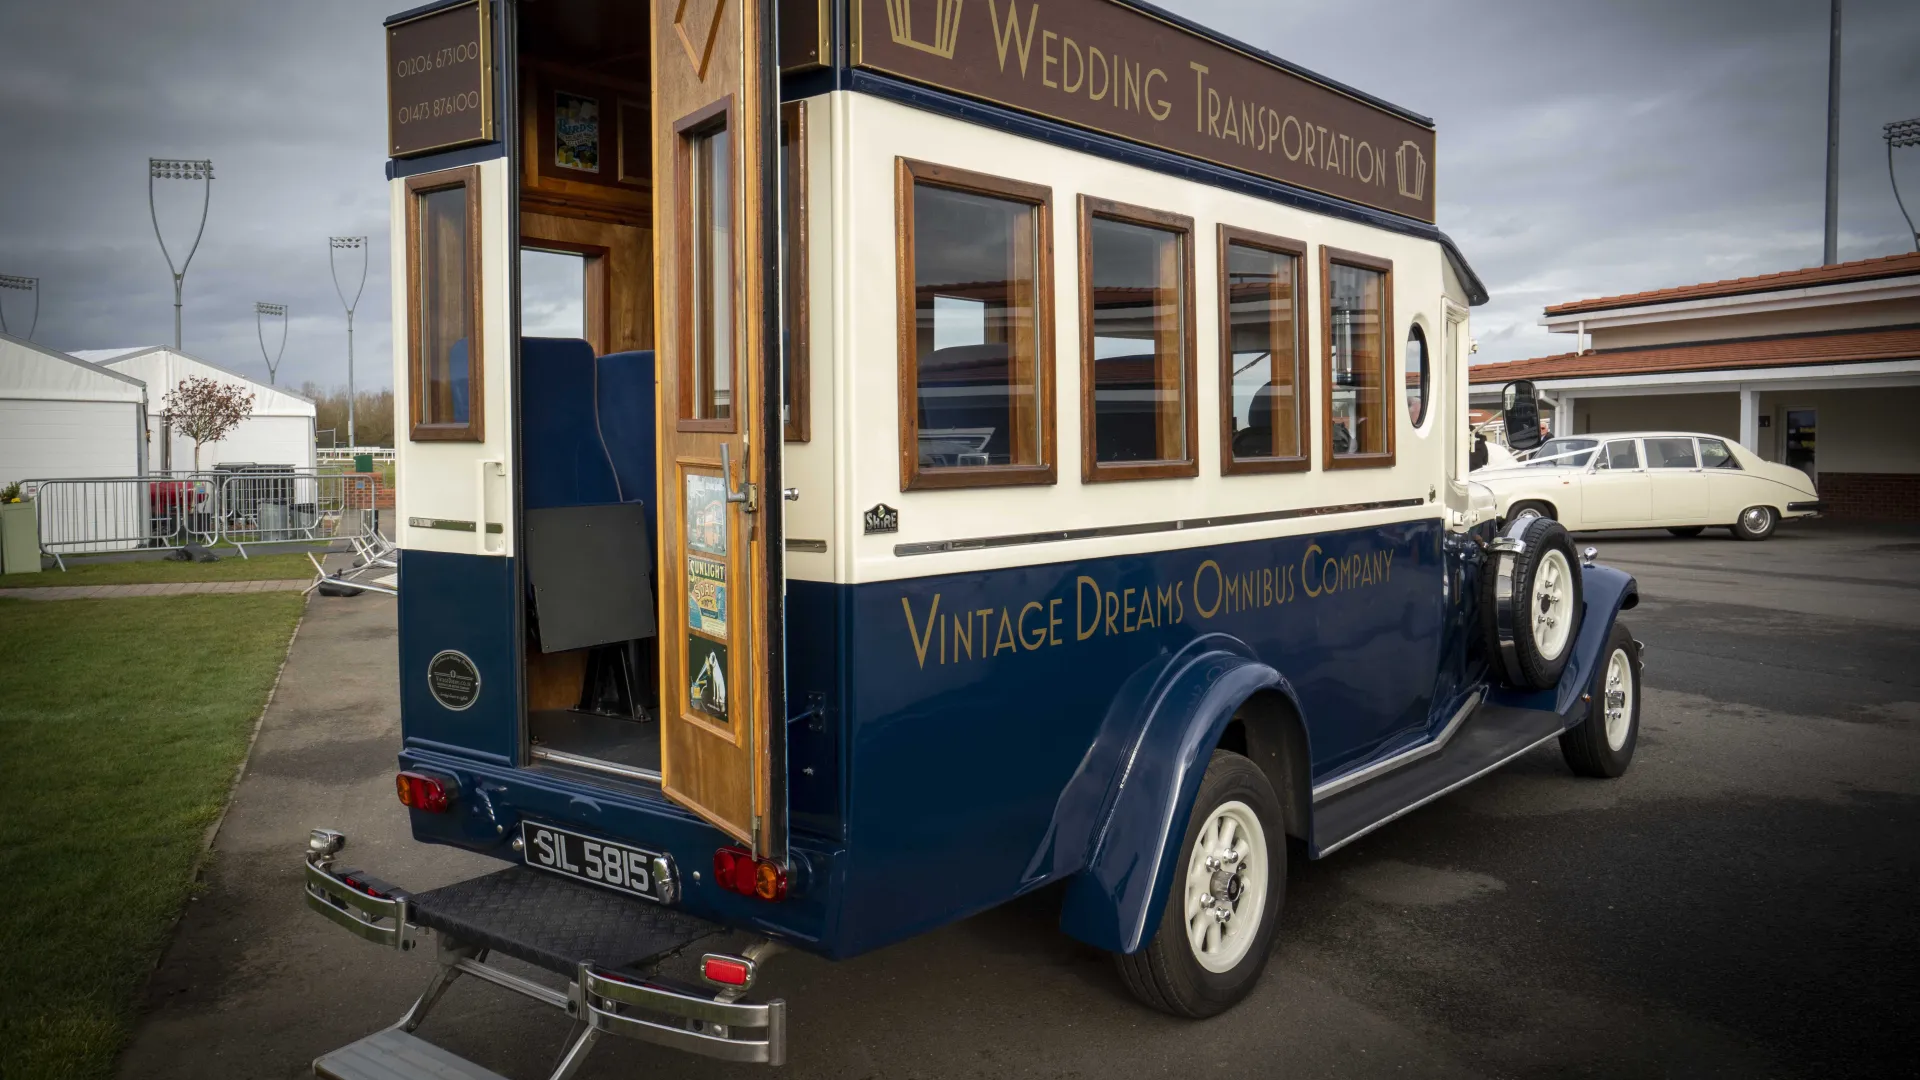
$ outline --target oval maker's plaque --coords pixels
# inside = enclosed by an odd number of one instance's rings
[[[444,650],[433,657],[428,666],[428,684],[430,692],[436,701],[451,711],[462,711],[468,708],[477,700],[481,681],[476,667],[466,655],[456,650]]]

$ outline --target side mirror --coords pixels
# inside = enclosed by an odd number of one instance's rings
[[[1507,384],[1503,390],[1503,422],[1507,446],[1514,451],[1524,451],[1534,449],[1542,443],[1538,398],[1533,383],[1522,380]]]

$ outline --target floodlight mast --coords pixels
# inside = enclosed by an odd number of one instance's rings
[[[31,341],[37,326],[37,319],[40,295],[38,287],[39,279],[34,277],[0,274],[0,289],[26,291],[34,294],[33,315],[25,339]],[[5,320],[4,305],[0,305],[0,333],[10,333]]]
[[[269,372],[269,386],[277,385],[277,368],[283,355],[287,336],[288,310],[286,305],[266,302],[256,302],[256,327],[263,353]],[[282,329],[278,351],[269,356],[267,347],[264,340],[263,317],[276,317],[280,319]]]
[[[354,366],[353,337],[354,312],[364,289],[368,266],[367,236],[336,236],[330,238],[330,267],[337,292],[345,308],[347,317],[348,357],[347,432],[350,447],[358,447],[355,431],[353,370]],[[350,302],[346,297],[338,274],[336,254],[342,251],[360,250],[362,257],[361,275],[354,297]]]
[[[182,349],[182,297],[184,277],[204,232],[210,200],[210,187],[213,176],[213,166],[211,160],[150,159],[149,186],[150,211],[156,235],[172,276],[175,298],[175,329],[174,348],[176,352]],[[160,231],[153,189],[153,180],[195,180],[203,182],[203,203],[201,219],[192,244],[180,265],[176,268]]]
[[[1890,183],[1898,206],[1907,223],[1916,251],[1920,251],[1920,230],[1916,230],[1912,219],[1905,207],[1899,191],[1893,164],[1893,149],[1920,146],[1920,117],[1883,125],[1883,137],[1886,142]]]

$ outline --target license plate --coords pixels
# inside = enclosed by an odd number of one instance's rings
[[[663,902],[671,873],[669,859],[656,853],[580,834],[554,826],[522,821],[523,857],[527,865],[587,882],[625,894]]]

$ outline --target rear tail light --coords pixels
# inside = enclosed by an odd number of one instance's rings
[[[786,870],[772,861],[755,860],[750,852],[739,848],[720,848],[714,854],[714,874],[716,882],[723,888],[738,894],[776,902],[786,899],[788,879]]]
[[[754,972],[753,964],[746,959],[715,954],[708,954],[703,957],[701,972],[707,981],[720,985],[734,987],[746,987],[751,984]]]
[[[451,796],[449,783],[438,776],[418,772],[404,771],[396,775],[396,790],[400,802],[410,808],[433,813],[442,813],[447,811]]]

